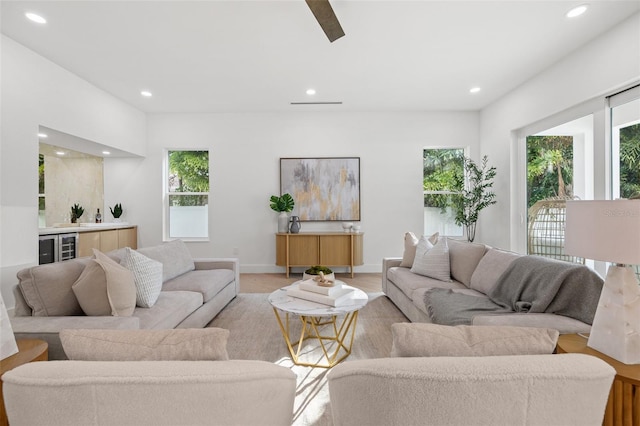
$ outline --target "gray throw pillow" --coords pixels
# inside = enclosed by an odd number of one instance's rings
[[[558,330],[542,328],[502,326],[451,326],[423,323],[397,323],[392,325],[392,333],[393,339],[391,356],[398,357],[472,356],[527,355],[542,354],[550,354],[554,352],[559,334]]]
[[[140,330],[67,329],[59,331],[60,339],[67,357],[71,360],[96,361],[144,361],[171,360],[227,360],[228,356],[226,348],[229,331],[221,328],[210,327],[201,329]]]

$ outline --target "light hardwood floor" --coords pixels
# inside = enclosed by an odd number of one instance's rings
[[[288,279],[284,273],[258,273],[252,274],[248,273],[240,274],[240,293],[270,293],[277,289],[293,283],[301,279],[301,274],[291,274]],[[336,279],[342,281],[348,285],[358,288],[368,293],[381,292],[381,273],[356,273],[353,279],[348,273],[343,274],[337,273]]]

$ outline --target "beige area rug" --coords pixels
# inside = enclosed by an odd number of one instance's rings
[[[209,325],[231,330],[227,346],[230,359],[253,359],[269,361],[292,369],[298,377],[294,410],[293,425],[308,425],[323,426],[332,424],[326,375],[329,370],[324,368],[314,368],[294,365],[285,343],[272,308],[267,299],[268,294],[239,294]],[[409,321],[382,293],[369,293],[369,303],[359,313],[355,338],[351,354],[343,363],[361,359],[388,357],[391,351],[392,337],[390,328],[393,323]],[[312,342],[304,347],[303,362],[316,362],[321,359],[322,353]],[[291,321],[296,324],[300,321]]]

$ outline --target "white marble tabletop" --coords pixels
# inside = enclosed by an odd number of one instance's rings
[[[342,287],[353,289],[352,298],[352,303],[341,306],[335,307],[298,298],[288,296],[286,291],[289,287],[298,285],[299,281],[289,286],[278,289],[273,292],[268,296],[268,300],[273,307],[282,311],[307,316],[329,316],[345,314],[362,309],[368,303],[368,296],[364,291],[347,285],[342,282]]]

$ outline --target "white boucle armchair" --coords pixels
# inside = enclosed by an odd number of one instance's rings
[[[16,368],[3,375],[5,401],[9,422],[13,426],[59,425],[70,426],[107,425],[119,426],[132,425],[276,425],[289,426],[292,421],[296,382],[295,374],[288,368],[264,361],[230,360],[226,361],[57,361],[29,363]]]
[[[334,426],[349,425],[438,425],[494,425],[557,425],[570,426],[601,425],[615,370],[603,361],[587,355],[575,354],[551,355],[490,356],[480,357],[428,357],[375,359],[346,362],[335,367],[327,374]]]

